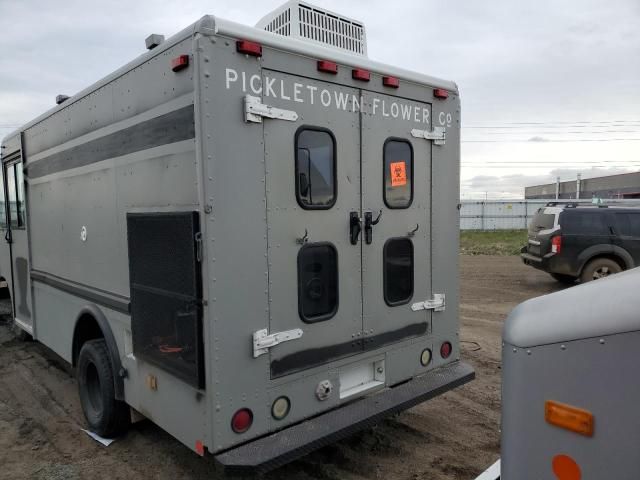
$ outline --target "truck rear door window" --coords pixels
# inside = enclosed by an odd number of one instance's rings
[[[385,142],[384,147],[383,161],[384,171],[383,175],[384,181],[384,201],[387,207],[395,209],[407,208],[411,205],[413,194],[413,174],[412,170],[413,164],[413,151],[411,145],[408,141],[395,139],[390,139]]]
[[[391,306],[399,305],[407,303],[413,297],[414,277],[413,243],[407,238],[392,238],[387,241],[384,247],[383,255],[384,267],[384,298],[386,303]]]
[[[296,195],[298,203],[305,209],[330,209],[336,201],[336,149],[334,136],[327,130],[315,128],[301,128],[296,134],[295,142],[296,162],[295,168],[296,182]]]
[[[318,243],[316,244],[308,244],[301,248],[298,255],[298,283],[299,315],[303,321],[310,323],[329,319],[336,313],[338,306],[338,267],[337,252],[334,246],[328,243]]]

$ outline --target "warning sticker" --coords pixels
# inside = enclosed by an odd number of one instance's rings
[[[390,163],[391,183],[392,187],[402,186],[406,185],[407,181],[406,174],[406,165],[404,161]]]

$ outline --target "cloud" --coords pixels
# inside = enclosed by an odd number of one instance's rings
[[[549,141],[549,140],[543,137],[539,136],[534,136],[528,139],[529,142],[545,142]]]

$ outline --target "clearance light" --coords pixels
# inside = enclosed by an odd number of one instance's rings
[[[274,401],[272,407],[272,414],[273,418],[277,420],[281,420],[287,416],[290,410],[290,402],[288,398],[284,396],[281,396]]]
[[[324,72],[326,73],[337,74],[338,72],[338,65],[334,62],[333,62],[326,60],[319,60],[317,63],[317,67],[318,71]]]
[[[189,55],[181,55],[171,60],[171,68],[173,72],[177,72],[182,70],[188,67],[189,63]]]
[[[582,476],[580,467],[574,459],[567,455],[561,454],[554,457],[552,461],[552,469],[558,480],[581,480]]]
[[[545,419],[549,424],[572,431],[585,436],[593,437],[594,427],[594,417],[591,412],[579,408],[553,401],[545,401]]]
[[[370,73],[368,70],[360,69],[353,69],[352,72],[352,78],[356,80],[363,81],[367,82],[370,81]]]
[[[452,347],[451,343],[447,341],[442,344],[440,350],[440,354],[443,359],[446,359],[451,355],[452,351]]]
[[[562,242],[562,236],[558,235],[551,238],[551,251],[554,253],[559,253],[561,252]]]
[[[233,415],[231,423],[232,430],[237,434],[244,433],[250,429],[253,419],[253,415],[250,409],[244,408],[239,410]]]
[[[448,97],[448,91],[444,89],[438,88],[434,90],[434,97],[441,99],[447,99]]]
[[[245,40],[238,40],[236,43],[236,48],[238,52],[253,56],[260,57],[262,56],[262,46],[258,43]]]
[[[387,87],[394,88],[398,88],[399,86],[399,79],[395,77],[389,76],[384,76],[383,79],[383,85]]]
[[[426,366],[430,363],[432,356],[431,350],[427,348],[422,351],[420,358],[420,362],[422,366]]]

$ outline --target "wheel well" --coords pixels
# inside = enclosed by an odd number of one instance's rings
[[[90,340],[104,338],[104,334],[97,321],[90,313],[83,313],[78,319],[74,332],[72,352],[72,363],[74,367],[77,365],[78,356],[83,344]]]
[[[599,254],[592,257],[587,260],[584,264],[581,270],[581,274],[587,264],[596,259],[605,258],[611,260],[615,262],[620,266],[621,270],[626,270],[627,268],[626,264],[623,259],[615,254],[608,253],[606,254]]]

